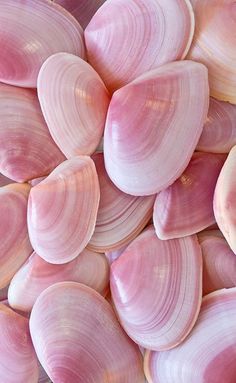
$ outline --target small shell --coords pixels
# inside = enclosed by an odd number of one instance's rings
[[[49,174],[58,164],[62,162],[65,158],[51,137],[41,111],[37,95],[34,90],[25,89],[3,84],[0,83],[0,171],[6,176],[18,182],[23,182],[38,177]]]
[[[222,167],[226,158],[225,154],[214,154],[195,152],[188,166],[179,179],[166,189],[159,193],[156,198],[153,216],[154,224],[157,235],[160,239],[168,239],[177,238],[197,233],[206,228],[215,222],[212,202],[216,183]]]
[[[23,317],[4,305],[0,303],[0,329],[1,327],[0,336],[0,381],[3,383],[38,383],[38,374],[39,376],[37,358],[34,351],[30,336],[28,319]]]
[[[236,179],[235,175],[236,169],[236,145],[231,150],[223,167],[219,176],[216,186],[215,190],[213,207],[214,209],[215,218],[220,230],[221,230],[233,252],[236,254],[236,223],[235,219],[236,213],[236,201],[235,197],[236,193]]]
[[[61,7],[48,0],[0,0],[0,49],[1,53],[0,70],[0,81],[17,86],[36,88],[37,77],[40,68],[44,61],[51,55],[57,52],[66,52],[75,54],[85,59],[85,51],[82,28],[76,20],[66,11]]]
[[[196,324],[187,339],[181,344],[173,350],[162,352],[147,351],[145,357],[144,369],[149,383],[220,383],[233,383],[235,379],[236,338],[236,287],[228,290],[224,289],[208,295],[204,298],[199,317]]]
[[[174,347],[183,341],[192,329],[196,321],[200,307],[202,295],[202,262],[201,249],[195,236],[166,241],[162,241],[158,239],[152,226],[147,229],[129,245],[119,258],[111,266],[111,275],[110,284],[113,301],[123,327],[129,336],[137,343],[145,348],[155,350],[166,350]]]
[[[61,164],[46,178],[31,189],[28,207],[28,226],[30,238],[33,248],[45,261],[55,264],[65,263],[71,261],[77,257],[80,252],[84,249],[91,238],[94,231],[100,196],[99,184],[95,166],[90,157],[84,156],[78,156],[66,161]]]
[[[9,303],[14,309],[18,309],[22,311],[31,311],[32,308],[38,296],[48,287],[58,282],[71,281],[82,283],[94,289],[103,295],[107,294],[109,281],[109,269],[108,262],[105,256],[102,254],[95,253],[85,249],[80,255],[71,262],[61,265],[56,265],[50,264],[45,261],[34,252],[28,260],[15,275],[11,281],[8,293],[8,297]]]
[[[214,291],[224,288],[236,287],[236,256],[229,247],[225,239],[221,237],[216,233],[210,231],[206,234],[204,236],[200,235],[199,240],[201,246],[203,258],[203,294],[205,295]]]
[[[117,383],[144,383],[144,378],[142,368],[142,358],[137,346],[133,344],[121,328],[111,307],[105,299],[92,289],[84,285],[73,282],[65,282],[52,285],[40,295],[33,308],[30,319],[30,330],[34,346],[40,362],[53,382],[100,383],[108,382]]]
[[[89,61],[103,79],[109,90],[113,91],[125,85],[139,76],[148,71],[169,62],[182,59],[186,56],[192,41],[194,30],[194,17],[191,5],[189,0],[111,0],[105,2],[95,15],[85,30],[85,39]]]
[[[37,83],[39,100],[41,105],[42,111],[53,139],[64,154],[68,158],[78,155],[90,155],[95,151],[102,137],[104,131],[106,115],[110,99],[108,92],[104,84],[98,75],[90,65],[80,58],[70,54],[64,53],[57,53],[46,60],[40,70]]]
[[[98,175],[101,195],[96,224],[94,233],[88,245],[87,246],[95,251],[102,252],[114,249],[117,249],[124,245],[126,245],[138,235],[146,225],[150,219],[152,215],[155,196],[141,197],[136,197],[126,194],[121,191],[112,183],[107,174],[104,165],[103,153],[98,153],[93,156]]]
[[[193,0],[193,5],[196,23],[195,33],[192,45],[188,55],[188,58],[202,63],[206,65],[209,71],[209,79],[211,96],[217,99],[230,102],[236,105],[236,94],[235,90],[236,84],[236,40],[235,25],[236,5],[235,0]]]
[[[204,122],[207,116],[209,100],[209,95],[207,71],[203,65],[189,61],[182,61],[169,64],[149,72],[114,93],[108,111],[104,139],[104,155],[106,169],[110,178],[117,187],[126,193],[138,196],[156,194],[174,182],[182,173],[188,164],[202,132]]]
[[[0,188],[0,210],[1,214],[0,227],[0,288],[7,286],[14,275],[30,255],[32,252],[32,248],[29,239],[27,228],[27,207],[28,197],[30,190],[30,186],[27,184],[18,184],[14,183]]]

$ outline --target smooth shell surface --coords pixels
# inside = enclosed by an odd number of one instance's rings
[[[236,289],[234,288],[228,290],[224,289],[208,295],[204,298],[200,314],[197,322],[187,339],[180,345],[173,350],[162,352],[157,352],[147,351],[145,358],[145,371],[149,383],[223,383],[234,383],[236,372],[235,357],[236,359],[236,324],[235,320],[236,312]]]
[[[76,20],[66,11],[61,7],[48,0],[1,0],[0,5],[0,48],[1,52],[0,73],[0,81],[10,84],[25,87],[31,87],[36,88],[37,77],[40,68],[44,61],[51,55],[57,52],[65,52],[72,53],[85,59],[85,51],[82,28]]]
[[[195,235],[179,239],[164,241],[158,239],[152,226],[147,229],[131,243],[117,260],[112,263],[110,284],[113,301],[123,327],[129,336],[138,344],[148,349],[159,350],[169,349],[181,343],[191,330],[196,321],[200,307],[202,294],[202,261],[201,250]]]
[[[225,237],[229,245],[236,255],[236,222],[235,218],[236,214],[236,201],[235,197],[236,193],[236,179],[235,175],[236,169],[236,145],[231,150],[223,167],[219,176],[216,186],[214,196],[214,203],[213,203],[215,218],[219,228]]]
[[[202,251],[203,261],[203,294],[205,295],[214,291],[224,288],[236,287],[236,256],[229,247],[229,246],[225,239],[221,237],[216,233],[208,232],[207,234],[198,236]]]
[[[119,248],[124,245],[127,244],[139,234],[149,221],[152,215],[155,196],[137,197],[126,194],[121,191],[112,183],[107,174],[105,168],[103,154],[98,152],[93,158],[97,171],[99,180],[101,196],[96,223],[95,230],[88,246],[93,250],[101,252]]]
[[[207,120],[203,128],[203,131],[197,146],[196,150],[213,153],[228,153],[235,144],[236,146],[236,106],[226,102],[224,102],[211,98]]]
[[[194,17],[191,5],[188,0],[111,0],[105,2],[95,15],[85,30],[85,40],[88,53],[88,59],[91,64],[98,72],[110,90],[115,90],[125,85],[144,73],[163,64],[184,58],[188,51],[192,40],[194,29]]]
[[[36,355],[30,337],[28,320],[4,305],[0,303],[0,326],[1,330],[0,335],[0,352],[1,356],[0,361],[0,381],[3,383],[38,383],[38,364]]]
[[[236,58],[236,35],[235,31],[236,15],[236,4],[234,0],[194,0],[193,3],[196,25],[193,43],[189,52],[188,58],[202,63],[206,65],[209,71],[209,79],[211,95],[215,98],[224,101],[228,101],[236,105],[236,95],[235,91],[236,83],[236,68],[235,64]]]
[[[45,261],[56,264],[66,263],[76,258],[80,252],[84,249],[91,238],[94,231],[100,195],[99,184],[95,166],[90,157],[84,156],[78,156],[64,162],[55,169],[48,177],[32,188],[29,199],[28,210],[28,226],[30,238],[33,247],[37,254],[42,257]]]
[[[225,154],[215,154],[195,152],[188,166],[179,179],[166,189],[161,192],[157,195],[154,208],[153,219],[155,228],[157,235],[160,239],[168,239],[177,238],[197,233],[206,228],[215,222],[212,202],[216,183],[222,167],[226,158]]]
[[[64,161],[65,157],[56,145],[51,136],[42,114],[38,100],[37,93],[33,90],[20,88],[0,83],[0,171],[6,176],[18,182],[23,182],[40,176],[47,175],[60,163]]]
[[[70,158],[77,155],[89,155],[93,153],[99,144],[104,131],[106,115],[110,99],[108,92],[104,84],[98,75],[90,65],[80,58],[70,54],[64,53],[57,53],[46,60],[40,70],[37,83],[39,99],[42,110],[49,129],[52,136],[55,141],[67,158]]]
[[[105,299],[89,287],[72,282],[54,284],[42,293],[34,305],[30,319],[30,330],[33,342],[40,362],[53,382],[100,383],[144,383],[142,368],[141,355],[136,345],[129,339],[120,326],[111,307]]]
[[[202,132],[204,122],[207,116],[209,100],[207,72],[206,68],[201,64],[189,61],[182,61],[169,64],[149,72],[114,93],[108,111],[104,139],[104,151],[105,165],[109,176],[115,185],[124,192],[134,195],[150,195],[161,191],[174,182],[182,173],[188,164]]]
[[[8,297],[9,303],[14,309],[18,309],[24,311],[31,311],[32,308],[38,296],[48,287],[58,282],[69,281],[80,282],[92,288],[102,294],[105,295],[108,290],[109,278],[109,269],[108,262],[105,256],[85,249],[79,256],[72,261],[68,263],[60,265],[56,265],[50,264],[45,261],[35,253],[33,253],[26,263],[21,268],[16,274],[11,281],[8,293]]]
[[[0,225],[0,288],[7,286],[14,275],[30,255],[32,252],[32,247],[29,239],[27,227],[27,203],[30,190],[30,186],[26,184],[18,184],[14,183],[0,188],[0,210],[1,214]]]

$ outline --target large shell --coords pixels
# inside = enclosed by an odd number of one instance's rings
[[[48,263],[45,261],[35,253],[33,253],[26,263],[21,268],[16,274],[11,281],[8,293],[8,299],[9,303],[14,309],[18,309],[22,311],[31,311],[32,308],[38,296],[48,287],[58,282],[69,281],[80,282],[96,290],[101,294],[105,295],[108,289],[109,279],[109,269],[108,262],[105,256],[85,249],[77,258],[70,262],[62,265],[55,265]]]
[[[153,227],[150,227],[131,243],[118,259],[111,264],[111,289],[113,301],[123,327],[129,336],[138,344],[148,349],[157,350],[164,350],[172,348],[181,343],[191,330],[196,321],[200,307],[202,295],[202,261],[201,250],[196,236],[188,237],[166,241],[162,241],[157,238]]]
[[[78,156],[66,161],[61,164],[45,179],[31,189],[28,208],[28,224],[30,239],[33,247],[37,254],[49,263],[59,264],[68,262],[76,258],[81,251],[85,248],[91,237],[94,231],[100,196],[99,184],[95,166],[90,157],[84,156]]]
[[[0,304],[0,356],[1,354],[0,363],[0,381],[3,383],[38,383],[38,364],[36,355],[34,351],[30,336],[28,319],[21,316],[3,304]]]
[[[198,236],[202,251],[203,261],[203,294],[205,295],[214,291],[224,288],[236,287],[236,257],[230,248],[228,244],[224,238],[220,236],[220,232],[208,231],[207,233],[203,233]]]
[[[181,344],[173,350],[162,352],[157,352],[147,351],[145,358],[145,372],[149,383],[223,383],[233,383],[235,380],[236,369],[235,365],[236,353],[236,287],[228,290],[224,289],[208,295],[204,299],[198,320],[188,338]]]
[[[104,152],[105,164],[108,174],[117,187],[128,194],[137,195],[148,195],[157,193],[173,183],[182,173],[188,164],[201,134],[205,120],[207,116],[209,100],[207,70],[203,65],[189,61],[182,61],[169,64],[149,72],[114,93],[108,111],[104,139]]]
[[[190,59],[195,60],[204,64],[208,67],[209,73],[209,78],[211,95],[217,99],[230,102],[236,104],[236,94],[235,90],[236,84],[236,44],[235,21],[236,5],[234,0],[194,0],[193,5],[196,23],[195,33],[192,45],[188,55]]]
[[[236,106],[229,103],[224,102],[216,100],[211,97],[207,121],[204,126],[203,131],[197,146],[196,150],[205,152],[218,153],[228,153],[235,144],[236,146]]]
[[[33,308],[30,319],[30,331],[37,355],[42,365],[53,382],[100,383],[143,383],[144,379],[142,369],[141,355],[138,349],[122,330],[112,309],[108,302],[96,292],[87,286],[71,282],[65,282],[52,285],[40,295]]]
[[[105,0],[53,0],[58,4],[59,4],[69,11],[79,22],[82,27],[85,28],[88,24],[93,16],[101,5],[103,4]]]
[[[188,51],[192,40],[194,29],[194,17],[191,5],[189,0],[111,0],[105,2],[92,19],[85,31],[85,40],[88,53],[89,62],[98,72],[110,90],[118,89],[133,80],[137,77],[150,70],[169,62],[184,58]]]
[[[149,221],[152,215],[155,196],[141,197],[136,197],[126,194],[121,191],[112,183],[107,174],[104,165],[103,153],[98,153],[93,156],[99,179],[101,196],[96,223],[95,230],[88,246],[93,250],[101,252],[119,248],[124,245],[127,244],[139,234]]]
[[[15,273],[22,265],[30,255],[32,252],[32,248],[29,239],[27,228],[27,207],[28,197],[30,190],[30,186],[26,184],[18,184],[14,183],[0,188],[0,210],[1,214],[0,225],[0,288],[7,286]]]
[[[236,179],[235,175],[236,171],[236,145],[231,150],[223,167],[220,174],[216,185],[214,197],[214,212],[216,221],[221,231],[225,237],[229,245],[236,255],[236,222],[235,218],[236,212]]]
[[[90,65],[80,58],[70,54],[64,53],[57,53],[46,60],[40,70],[38,80],[38,95],[42,110],[50,132],[54,140],[68,159],[76,155],[89,155],[93,153],[99,144],[104,131],[106,115],[110,99],[108,92],[104,84],[98,75]]]
[[[18,182],[23,182],[38,177],[49,174],[58,164],[62,162],[65,158],[51,137],[41,111],[36,92],[33,90],[25,89],[3,84],[0,83],[0,171],[6,176]]]
[[[66,11],[61,7],[48,0],[0,0],[0,49],[1,53],[0,70],[0,81],[14,85],[26,87],[36,87],[37,78],[39,70],[44,61],[51,55],[61,51],[75,54],[83,58],[85,57],[85,52],[82,29],[78,22]]]
[[[188,166],[178,180],[157,195],[154,208],[153,219],[157,235],[161,239],[168,239],[177,238],[197,233],[206,228],[215,222],[212,202],[216,183],[222,167],[226,158],[225,154],[214,154],[195,152]]]

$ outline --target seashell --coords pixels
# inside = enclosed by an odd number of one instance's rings
[[[199,317],[196,324],[187,339],[175,349],[163,352],[147,351],[145,357],[144,369],[149,383],[208,383],[212,382],[217,383],[233,383],[235,378],[236,338],[236,324],[235,320],[236,310],[236,288],[230,289],[223,289],[208,295],[204,298]]]
[[[100,196],[99,184],[95,166],[90,157],[84,156],[79,156],[65,161],[61,164],[46,178],[31,189],[28,207],[28,228],[31,242],[35,252],[46,261],[55,264],[61,264],[71,261],[76,258],[81,251],[86,247],[94,231]]]
[[[229,103],[224,102],[216,100],[211,97],[207,120],[203,128],[203,131],[197,146],[196,150],[213,153],[228,153],[236,143],[236,106]]]
[[[140,233],[149,221],[152,215],[155,196],[141,197],[136,197],[126,194],[121,191],[112,183],[107,174],[105,168],[103,155],[102,153],[98,153],[93,156],[98,175],[100,187],[100,194],[101,194],[95,230],[88,246],[95,251],[101,252],[114,250],[126,245]]]
[[[108,261],[110,265],[117,259],[118,259],[127,247],[130,244],[126,245],[125,245],[116,250],[113,250],[105,252],[105,256],[106,256]]]
[[[83,36],[83,31],[80,25],[68,12],[58,5],[48,0],[29,0],[25,1],[19,0],[1,0],[0,5],[0,48],[1,52],[0,73],[0,81],[8,84],[25,87],[36,88],[37,77],[40,67],[47,58],[53,54],[59,52],[65,52],[72,53],[85,59],[85,50]]]
[[[29,323],[28,319],[16,313],[0,302],[0,326],[1,330],[0,335],[0,352],[1,356],[0,361],[0,381],[6,383],[38,383],[38,364],[31,340],[29,330]]]
[[[54,0],[55,2],[63,7],[67,10],[79,21],[80,25],[84,28],[87,26],[91,19],[98,9],[104,2],[106,0]]]
[[[209,233],[203,236],[199,235],[199,241],[201,246],[203,259],[203,294],[205,295],[217,290],[224,288],[236,287],[236,259],[235,255],[229,247],[225,239],[221,237],[213,232],[207,232]]]
[[[8,285],[10,281],[16,272],[22,265],[30,255],[32,252],[32,248],[29,239],[27,228],[27,207],[28,197],[30,190],[30,186],[27,184],[20,184],[14,183],[0,188],[0,209],[1,213],[0,228],[0,289],[1,289]]]
[[[54,140],[66,157],[69,158],[79,155],[90,155],[95,151],[100,142],[104,131],[106,115],[110,99],[109,93],[101,79],[90,65],[80,58],[70,54],[64,53],[57,53],[46,60],[40,70],[38,78],[38,94],[43,114],[47,123],[50,132]]]
[[[33,90],[19,88],[0,83],[0,171],[6,176],[18,182],[23,182],[38,177],[49,174],[58,164],[62,162],[65,158],[50,136],[47,126],[42,115],[36,92]],[[0,10],[2,4],[0,1]]]
[[[226,101],[236,104],[236,95],[235,91],[236,83],[236,68],[235,64],[236,58],[236,44],[235,21],[235,12],[236,8],[234,0],[194,0],[192,4],[194,9],[196,25],[194,39],[190,50],[188,54],[188,58],[202,63],[207,66],[209,73],[210,92],[211,96],[219,100]]]
[[[110,286],[113,300],[120,322],[130,338],[143,347],[154,350],[165,350],[175,347],[185,339],[195,324],[200,308],[202,293],[202,261],[201,250],[196,235],[167,241],[162,241],[158,239],[152,226],[151,226],[133,241],[116,261],[112,263],[111,268]]]
[[[46,262],[34,252],[28,260],[15,275],[11,281],[8,293],[8,299],[12,308],[30,312],[38,296],[48,287],[58,282],[71,281],[82,283],[92,288],[105,296],[107,294],[109,282],[109,267],[108,262],[105,256],[85,249],[79,256],[72,261],[68,263],[60,265],[54,265]]]
[[[146,72],[164,64],[177,60],[184,59],[190,47],[192,41],[194,30],[194,14],[189,0],[139,0],[111,0],[105,2],[95,15],[85,30],[85,40],[89,62],[100,75],[110,91],[115,91]]]
[[[235,198],[236,188],[236,180],[235,176],[236,164],[236,145],[231,150],[223,166],[218,179],[215,190],[214,197],[213,207],[216,221],[220,229],[227,241],[233,252],[236,253],[236,223],[235,219],[236,209],[236,202]]]
[[[157,236],[161,239],[168,239],[177,238],[197,233],[206,228],[215,222],[212,202],[216,183],[222,167],[226,159],[226,155],[222,154],[216,154],[195,152],[188,166],[179,179],[166,189],[162,191],[157,195],[155,203],[153,216],[154,224]]]
[[[44,291],[37,300],[33,308],[30,319],[30,330],[34,346],[40,362],[50,378],[53,382],[100,383],[108,382],[117,383],[143,383],[144,379],[142,368],[142,358],[137,346],[129,339],[120,326],[111,307],[102,296],[87,286],[73,282],[66,282],[53,285]]]
[[[106,170],[113,183],[125,193],[141,196],[155,194],[172,184],[182,173],[188,164],[201,134],[204,122],[207,116],[209,99],[208,92],[207,70],[203,65],[189,61],[182,61],[169,64],[145,74],[123,88],[114,93],[108,111],[104,137],[104,154]]]

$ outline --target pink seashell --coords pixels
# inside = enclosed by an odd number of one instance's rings
[[[0,288],[7,286],[14,275],[30,255],[32,251],[32,248],[29,239],[27,228],[27,207],[28,197],[30,190],[30,186],[27,184],[20,184],[14,183],[0,188],[0,209],[1,213],[0,228]]]
[[[141,197],[136,197],[126,194],[121,191],[112,183],[107,174],[105,168],[103,154],[101,153],[97,153],[93,157],[97,171],[100,185],[100,194],[101,194],[95,230],[88,246],[95,251],[102,252],[115,249],[118,249],[124,245],[126,245],[140,233],[149,221],[152,215],[155,196]]]
[[[94,231],[100,195],[99,184],[95,166],[90,157],[84,156],[78,156],[66,161],[61,164],[45,179],[31,189],[28,207],[28,226],[31,243],[35,251],[46,261],[55,264],[61,264],[71,261],[76,258],[81,251],[86,247]]]
[[[185,339],[195,324],[200,308],[202,293],[202,263],[201,250],[196,235],[167,241],[162,241],[158,239],[152,226],[151,226],[132,242],[117,260],[112,263],[110,284],[113,301],[123,327],[129,336],[137,343],[145,348],[155,350],[165,350],[175,347]]]
[[[83,58],[85,57],[85,51],[82,28],[76,20],[67,12],[61,7],[48,0],[1,0],[0,5],[0,48],[1,52],[0,73],[0,81],[13,85],[36,88],[36,83],[39,70],[44,61],[51,55],[58,52],[66,52],[75,54]]]
[[[186,340],[173,350],[162,352],[147,351],[145,357],[144,369],[149,383],[211,383],[233,383],[235,378],[236,338],[236,324],[235,320],[236,312],[236,287],[228,290],[224,289],[208,295],[204,298],[199,317],[195,326]]]
[[[58,4],[59,4],[69,11],[79,22],[82,27],[85,28],[88,24],[93,16],[101,5],[106,1],[104,0],[53,0]]]
[[[1,356],[0,361],[0,381],[3,383],[38,383],[38,365],[37,360],[30,337],[28,319],[23,317],[4,305],[0,303],[0,326],[1,330],[0,335],[0,352]]]
[[[197,233],[215,222],[212,202],[216,183],[220,172],[226,158],[225,154],[214,154],[195,152],[187,168],[178,180],[166,189],[159,193],[156,198],[153,217],[155,229],[158,237],[161,239],[167,239],[178,238]]]
[[[58,164],[62,162],[65,158],[50,136],[47,126],[42,115],[36,92],[32,90],[19,88],[0,83],[0,171],[6,176],[18,182],[23,182],[38,177],[49,174]],[[1,9],[1,1],[0,3],[0,11]]]
[[[214,197],[214,212],[216,221],[220,229],[227,241],[233,252],[236,253],[236,223],[235,219],[236,209],[236,201],[235,197],[236,189],[236,180],[235,176],[236,166],[236,145],[231,150],[223,167],[220,174],[216,185]]]
[[[71,281],[83,283],[104,295],[107,293],[109,281],[109,267],[108,262],[105,256],[85,249],[80,255],[71,262],[61,265],[54,265],[46,262],[35,253],[34,252],[28,260],[15,275],[11,281],[8,293],[8,299],[12,308],[30,312],[38,296],[48,287],[58,282]]]
[[[66,282],[56,284],[50,287],[41,294],[34,305],[30,319],[30,331],[35,349],[41,364],[53,382],[100,383],[108,382],[117,383],[143,383],[144,380],[140,353],[137,346],[128,338],[121,328],[111,307],[102,296],[87,286],[73,282]]]
[[[158,193],[174,182],[182,173],[188,164],[198,141],[207,115],[209,99],[207,73],[206,68],[200,64],[189,61],[182,61],[169,64],[145,74],[123,88],[114,93],[109,107],[104,136],[104,151],[105,165],[109,176],[116,186],[124,192],[129,194],[142,196]]]
[[[80,58],[70,54],[64,53],[57,53],[46,60],[40,70],[38,80],[38,93],[41,106],[43,113],[52,137],[66,157],[70,158],[77,155],[90,155],[95,151],[100,142],[104,131],[106,115],[110,99],[109,93],[101,79],[91,66]]]
[[[235,144],[236,146],[236,106],[229,103],[224,102],[216,100],[211,97],[207,121],[204,126],[202,134],[199,141],[196,149],[200,151],[206,152],[217,153],[228,153]]]
[[[205,295],[214,291],[224,288],[236,287],[236,259],[235,255],[229,247],[225,239],[221,237],[213,232],[207,232],[209,233],[203,236],[199,235],[199,241],[201,246],[203,258],[203,294]]]
[[[194,30],[194,17],[191,5],[188,0],[111,0],[105,2],[95,15],[85,30],[85,41],[87,49],[89,62],[101,76],[109,90],[113,91],[125,85],[139,76],[152,69],[172,61],[183,59],[186,55],[190,47],[192,41]]]
[[[236,83],[236,68],[235,64],[236,58],[236,44],[235,21],[236,9],[235,0],[193,0],[192,3],[194,10],[196,25],[194,37],[192,45],[188,55],[190,59],[200,62],[207,66],[209,73],[209,79],[211,96],[222,101],[228,101],[234,104],[236,103],[236,95],[235,91]]]

